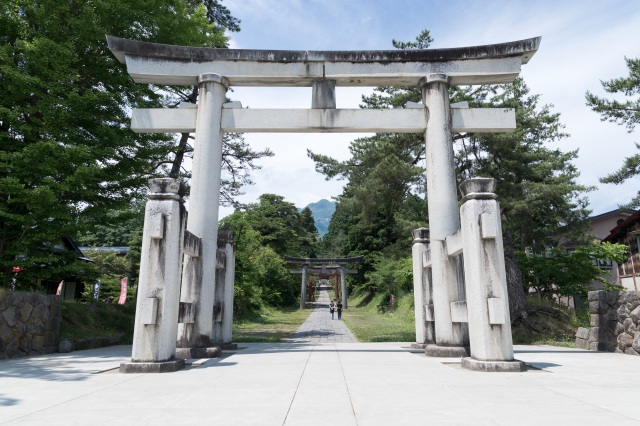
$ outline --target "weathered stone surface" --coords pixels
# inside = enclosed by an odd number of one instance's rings
[[[600,301],[600,294],[604,292],[600,291],[591,291],[589,292],[588,293],[588,302]]]
[[[588,350],[589,348],[589,343],[587,340],[579,338],[576,338],[575,345],[576,343],[576,348]]]
[[[640,322],[640,305],[638,306],[630,312],[630,317],[636,324]]]
[[[40,335],[35,335],[37,336],[34,336],[31,343],[31,347],[32,351],[36,351],[36,352],[40,353],[44,344],[44,336]]]
[[[640,302],[640,292],[626,292],[625,304],[626,306],[629,310],[633,310]]]
[[[604,297],[604,299],[608,305],[613,305],[617,304],[618,296],[619,296],[619,292],[615,291],[605,291],[603,295],[601,295],[601,298]]]
[[[30,318],[31,321],[41,321],[44,313],[46,310],[44,304],[40,303],[36,305],[35,305]]]
[[[618,335],[624,332],[624,325],[621,323],[616,321],[615,334]]]
[[[14,334],[12,329],[6,323],[2,322],[0,322],[0,340],[4,341],[5,343],[10,341],[14,338]]]
[[[576,337],[580,339],[586,340],[589,339],[589,335],[590,333],[588,328],[579,327],[576,333]]]
[[[633,343],[633,336],[629,335],[625,333],[621,333],[623,334],[618,335],[617,339],[618,345],[619,348],[624,351],[629,347],[631,347]]]
[[[638,356],[639,354],[638,352],[631,347],[629,347],[623,352],[626,354],[630,355],[634,355]]]
[[[592,314],[602,314],[607,312],[608,306],[604,300],[599,300],[597,301],[589,302],[589,312]]]
[[[18,322],[19,318],[19,311],[17,307],[13,306],[11,306],[2,311],[2,316],[4,320],[9,327],[13,327]]]
[[[462,357],[461,364],[463,368],[475,371],[494,372],[522,372],[526,371],[526,365],[524,362],[516,360],[508,361],[481,361],[468,357],[463,359]]]
[[[62,338],[64,339],[60,339],[60,341],[58,345],[58,352],[63,353],[67,353],[72,351],[73,349],[73,343],[71,339],[67,338]]]
[[[44,335],[44,345],[47,346],[57,346],[58,342],[56,340],[56,336],[54,332],[52,331],[46,331]]]
[[[632,344],[633,349],[638,352],[640,352],[640,331],[636,331],[634,337]]]
[[[122,363],[120,366],[119,371],[126,374],[133,373],[156,373],[175,372],[185,367],[185,363],[184,359],[177,359],[161,362],[136,362]]]

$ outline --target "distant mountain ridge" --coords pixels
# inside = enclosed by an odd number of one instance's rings
[[[307,207],[311,210],[315,225],[318,231],[319,238],[323,236],[328,232],[328,227],[336,208],[336,202],[331,201],[324,199],[317,202],[308,204]],[[304,209],[301,207],[300,211]]]

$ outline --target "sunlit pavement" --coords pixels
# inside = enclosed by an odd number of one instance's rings
[[[247,425],[440,425],[444,424],[505,425],[614,425],[640,424],[640,357],[543,346],[516,346],[516,357],[534,368],[522,373],[486,373],[463,370],[456,359],[428,358],[421,353],[407,349],[408,343],[309,343],[241,344],[240,349],[217,359],[195,360],[185,369],[174,373],[154,374],[121,374],[116,371],[120,363],[129,360],[131,346],[122,346],[0,361],[0,424],[51,425],[180,425],[203,424]]]

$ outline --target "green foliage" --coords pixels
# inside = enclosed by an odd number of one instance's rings
[[[415,342],[415,320],[413,304],[413,295],[396,296],[396,308],[392,310],[385,310],[381,313],[380,306],[388,306],[389,298],[380,294],[370,298],[365,293],[349,299],[349,309],[343,313],[342,319],[358,340],[362,342]]]
[[[586,92],[587,105],[601,115],[603,121],[607,121],[626,126],[630,133],[640,122],[640,58],[625,58],[629,72],[629,76],[600,82],[607,93],[616,94],[620,93],[628,98],[624,101],[612,100],[599,97],[590,92]],[[640,174],[640,154],[636,154],[626,158],[621,168],[617,171],[601,179],[601,183],[610,183],[619,184],[634,176]],[[627,206],[640,206],[640,190]],[[640,144],[636,143],[636,148],[640,151]]]
[[[119,337],[118,344],[131,344],[133,337],[133,333],[135,317],[135,302],[130,302],[123,305],[98,303],[99,304],[88,304],[69,301],[63,301],[62,306],[62,319],[59,336],[77,339],[102,337],[107,338]]]
[[[301,326],[311,313],[311,310],[301,310],[296,307],[274,308],[264,307],[259,311],[255,311],[235,318],[233,326],[233,340],[236,342],[284,342]]]
[[[528,246],[541,247],[557,243],[549,236],[562,234],[565,240],[582,242],[588,215],[584,193],[590,189],[577,183],[578,172],[571,162],[577,155],[577,151],[563,152],[548,146],[566,138],[558,113],[551,112],[551,106],[538,106],[539,95],[530,95],[527,85],[519,78],[511,84],[450,89],[451,102],[468,101],[471,107],[500,108],[515,108],[517,131],[509,133],[489,134],[452,134],[456,156],[458,184],[470,177],[494,177],[498,180],[497,191],[505,219],[502,227],[512,235],[515,247],[523,250]],[[346,255],[366,255],[358,269],[364,273],[350,281],[360,287],[389,294],[390,288],[402,288],[402,277],[406,269],[403,260],[410,249],[412,228],[428,227],[424,158],[425,143],[423,134],[377,134],[372,137],[356,139],[351,144],[351,159],[341,162],[330,157],[309,152],[316,165],[316,170],[329,178],[347,179],[322,246],[323,254]],[[407,102],[422,102],[420,87],[377,87],[372,95],[363,97],[363,108],[403,108]],[[412,42],[393,42],[394,47],[402,49],[426,49],[432,41],[428,31],[424,31]]]
[[[619,244],[593,242],[591,245],[577,248],[571,251],[561,248],[552,248],[541,254],[531,254],[527,255],[521,252],[516,253],[517,259],[521,269],[524,283],[527,288],[534,289],[543,297],[551,295],[564,296],[586,295],[592,282],[599,281],[610,286],[616,285],[605,280],[605,271],[598,266],[600,260],[609,260],[620,263],[626,257],[627,247]]]
[[[413,267],[411,257],[396,259],[391,258],[379,253],[372,254],[373,262],[373,270],[366,274],[367,290],[374,292],[378,295],[382,296],[382,304],[378,306],[380,310],[390,310],[389,301],[392,295],[397,298],[402,295],[410,293],[413,287]]]
[[[285,201],[283,197],[271,194],[265,194],[260,197],[259,203],[249,205],[244,211],[238,210],[221,221],[221,228],[234,230],[236,244],[236,268],[234,314],[242,316],[259,310],[265,304],[272,306],[288,306],[295,303],[299,296],[299,277],[291,274],[283,256],[287,255],[308,257],[316,252],[315,227],[309,209],[299,212],[294,205]]]
[[[496,191],[506,222],[503,226],[512,233],[514,249],[523,251],[529,245],[535,249],[556,244],[556,238],[560,235],[577,242],[584,236],[588,222],[587,199],[581,195],[592,189],[576,183],[579,173],[571,161],[577,157],[577,151],[563,152],[559,149],[552,149],[550,145],[566,138],[558,113],[552,113],[550,105],[538,106],[539,95],[532,95],[522,79],[517,79],[511,84],[458,89],[454,93],[454,101],[468,101],[471,107],[498,108],[515,108],[517,129],[513,132],[501,133],[470,134],[457,138],[460,142],[457,153],[459,180],[471,177],[494,177],[498,182]]]
[[[294,204],[285,201],[282,196],[271,194],[264,194],[259,197],[260,202],[248,205],[244,214],[250,226],[260,234],[262,243],[270,248],[280,256],[289,255],[294,256],[311,257],[315,250],[317,231],[313,222],[310,211],[299,213]]]
[[[121,278],[128,277],[127,300],[132,300],[135,296],[135,287],[132,283],[131,277],[132,267],[130,259],[124,256],[117,255],[114,251],[100,251],[96,249],[85,251],[85,255],[94,262],[93,266],[98,274],[96,279],[100,281],[99,300],[104,301],[116,302],[120,296],[121,286]],[[94,291],[92,283],[87,283],[82,299],[85,302],[93,300],[93,295]]]
[[[23,266],[33,278],[48,278],[70,274],[63,269],[76,268],[73,261],[60,262],[60,254],[48,248],[57,244],[63,235],[75,235],[94,224],[107,224],[107,211],[127,206],[130,200],[139,196],[149,178],[162,172],[154,167],[167,158],[174,148],[172,139],[166,135],[133,133],[128,128],[130,107],[163,107],[164,95],[153,87],[134,83],[106,46],[105,34],[145,41],[201,46],[225,46],[227,39],[207,18],[207,9],[199,3],[182,0],[153,0],[142,2],[111,0],[82,1],[30,0],[8,0],[0,3],[0,155],[0,272],[6,286],[11,266]]]

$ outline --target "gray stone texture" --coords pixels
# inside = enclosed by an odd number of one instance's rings
[[[609,291],[593,291],[588,294],[591,329],[579,328],[576,334],[576,347],[583,349],[621,353],[632,355],[638,355],[640,351],[640,292],[630,291],[625,292]]]
[[[51,353],[57,350],[61,317],[61,297],[57,296],[32,293],[12,292],[0,292],[0,359],[4,359]]]

